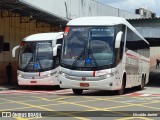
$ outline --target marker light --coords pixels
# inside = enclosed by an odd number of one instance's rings
[[[23,40],[20,45],[22,48],[25,44],[25,42]]]
[[[69,32],[70,28],[71,27],[66,27],[65,30],[65,34],[67,34]]]

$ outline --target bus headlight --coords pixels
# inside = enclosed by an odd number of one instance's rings
[[[52,72],[52,73],[46,75],[47,77],[54,76],[52,75],[56,74],[56,72]]]
[[[18,77],[22,77],[22,75],[20,74],[18,74]]]
[[[103,75],[99,76],[104,79],[109,78],[110,78],[110,75],[108,74]]]
[[[23,75],[19,74],[16,75],[19,77],[25,77]]]
[[[64,77],[66,77],[66,74],[63,72],[61,71],[58,73]]]
[[[52,75],[50,74],[46,75],[49,77]]]
[[[107,73],[109,74],[101,75],[100,77],[104,79],[112,77],[118,72],[116,70],[115,72]]]
[[[25,78],[25,75],[19,74],[16,76],[23,78]]]

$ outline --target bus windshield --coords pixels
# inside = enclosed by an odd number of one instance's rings
[[[19,62],[19,68],[25,71],[40,71],[49,70],[53,68],[54,67],[53,50],[52,45],[52,41],[45,41],[39,42],[35,41],[33,42],[22,42],[20,49]]]
[[[113,54],[114,52],[115,32],[115,28],[113,27],[71,27],[70,26],[69,31],[64,37],[63,53],[62,54],[61,63],[65,65],[69,65],[73,67],[99,67],[108,65],[113,64],[113,60],[114,56]]]

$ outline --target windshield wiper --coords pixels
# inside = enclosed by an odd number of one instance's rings
[[[39,52],[39,45],[37,45],[36,50],[36,61],[38,61],[40,68],[43,69],[38,56]]]
[[[91,59],[92,57],[94,64],[95,62],[96,67],[100,67],[99,66],[97,62],[94,57],[92,52],[91,49],[88,49],[88,53],[89,55],[87,56],[91,55]]]
[[[37,55],[37,60],[41,69],[43,69],[43,68],[39,60],[38,56]]]
[[[85,47],[80,53],[71,66],[73,67],[77,62],[78,58],[79,60],[80,58],[85,52]]]
[[[33,52],[32,55],[28,62],[24,68],[26,70],[28,67],[30,63],[33,58]]]

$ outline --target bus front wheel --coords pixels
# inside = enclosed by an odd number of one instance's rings
[[[72,89],[73,93],[77,95],[81,95],[83,91],[82,89]]]
[[[122,95],[124,93],[125,89],[125,85],[126,83],[125,82],[126,80],[124,76],[123,78],[121,87],[118,91],[117,89],[117,94],[120,95]]]

